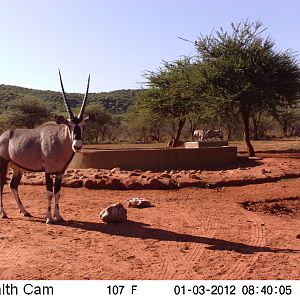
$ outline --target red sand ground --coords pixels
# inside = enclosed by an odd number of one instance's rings
[[[0,279],[300,279],[300,241],[297,237],[300,233],[300,178],[286,179],[271,183],[251,184],[251,178],[264,176],[270,178],[278,176],[293,173],[295,177],[299,177],[300,165],[299,155],[284,154],[261,160],[258,165],[239,166],[230,170],[204,172],[201,180],[207,182],[225,182],[231,176],[240,183],[245,179],[244,186],[233,186],[203,189],[194,187],[175,190],[102,190],[62,188],[61,211],[67,223],[52,225],[45,224],[44,218],[47,204],[45,186],[21,185],[19,191],[24,205],[34,217],[27,219],[19,214],[16,204],[6,184],[4,191],[4,205],[10,219],[0,219]],[[135,197],[148,198],[154,206],[142,209],[128,208],[128,222],[115,224],[104,224],[99,218],[99,212],[109,205],[120,202],[125,205],[126,200]]]

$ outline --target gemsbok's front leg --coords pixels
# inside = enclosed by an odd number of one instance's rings
[[[20,170],[15,169],[12,171],[14,171],[12,179],[10,185],[11,191],[14,196],[16,201],[19,208],[20,213],[24,215],[26,217],[31,217],[31,215],[24,207],[20,199],[18,192],[18,188],[20,181],[22,177],[23,172]]]
[[[54,189],[55,204],[54,213],[54,218],[59,222],[64,222],[64,220],[62,216],[60,215],[59,206],[60,193],[62,180],[63,176],[63,173],[61,174],[56,175]]]
[[[51,213],[51,203],[53,196],[53,178],[51,174],[45,173],[46,181],[47,196],[48,202],[47,210],[46,215],[46,223],[49,224],[53,224],[53,219]]]

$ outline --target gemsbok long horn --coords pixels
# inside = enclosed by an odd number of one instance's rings
[[[63,99],[69,115],[69,117],[71,120],[74,119],[74,115],[68,102],[64,89],[62,80],[60,70],[58,70],[59,72],[60,82],[62,91]]]
[[[89,88],[90,78],[90,74],[89,74],[87,86],[87,88],[82,104],[78,117],[79,120],[80,118],[80,121],[83,117],[84,112],[87,101]]]

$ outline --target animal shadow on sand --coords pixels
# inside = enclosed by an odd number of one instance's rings
[[[155,228],[151,228],[149,224],[141,223],[142,222],[129,221],[121,223],[108,224],[92,222],[70,220],[66,222],[58,225],[79,229],[86,231],[93,231],[110,235],[134,238],[143,239],[153,239],[159,241],[172,241],[182,243],[190,243],[203,244],[207,245],[207,249],[222,251],[231,251],[243,254],[253,254],[262,252],[277,253],[300,253],[300,250],[272,248],[268,247],[253,246],[242,243],[234,242],[216,238],[205,237],[187,234],[178,233],[173,231],[166,230]]]

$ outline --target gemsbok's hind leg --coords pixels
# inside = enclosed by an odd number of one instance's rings
[[[6,182],[6,177],[8,166],[9,161],[5,160],[1,158],[0,159],[0,217],[3,218],[7,218],[7,215],[5,211],[4,212],[3,203],[3,189],[4,185]]]
[[[18,187],[22,177],[23,173],[21,170],[17,169],[13,169],[14,172],[13,175],[10,185],[11,191],[17,203],[20,213],[24,215],[26,217],[31,217],[31,215],[24,207],[20,199],[18,192]]]

